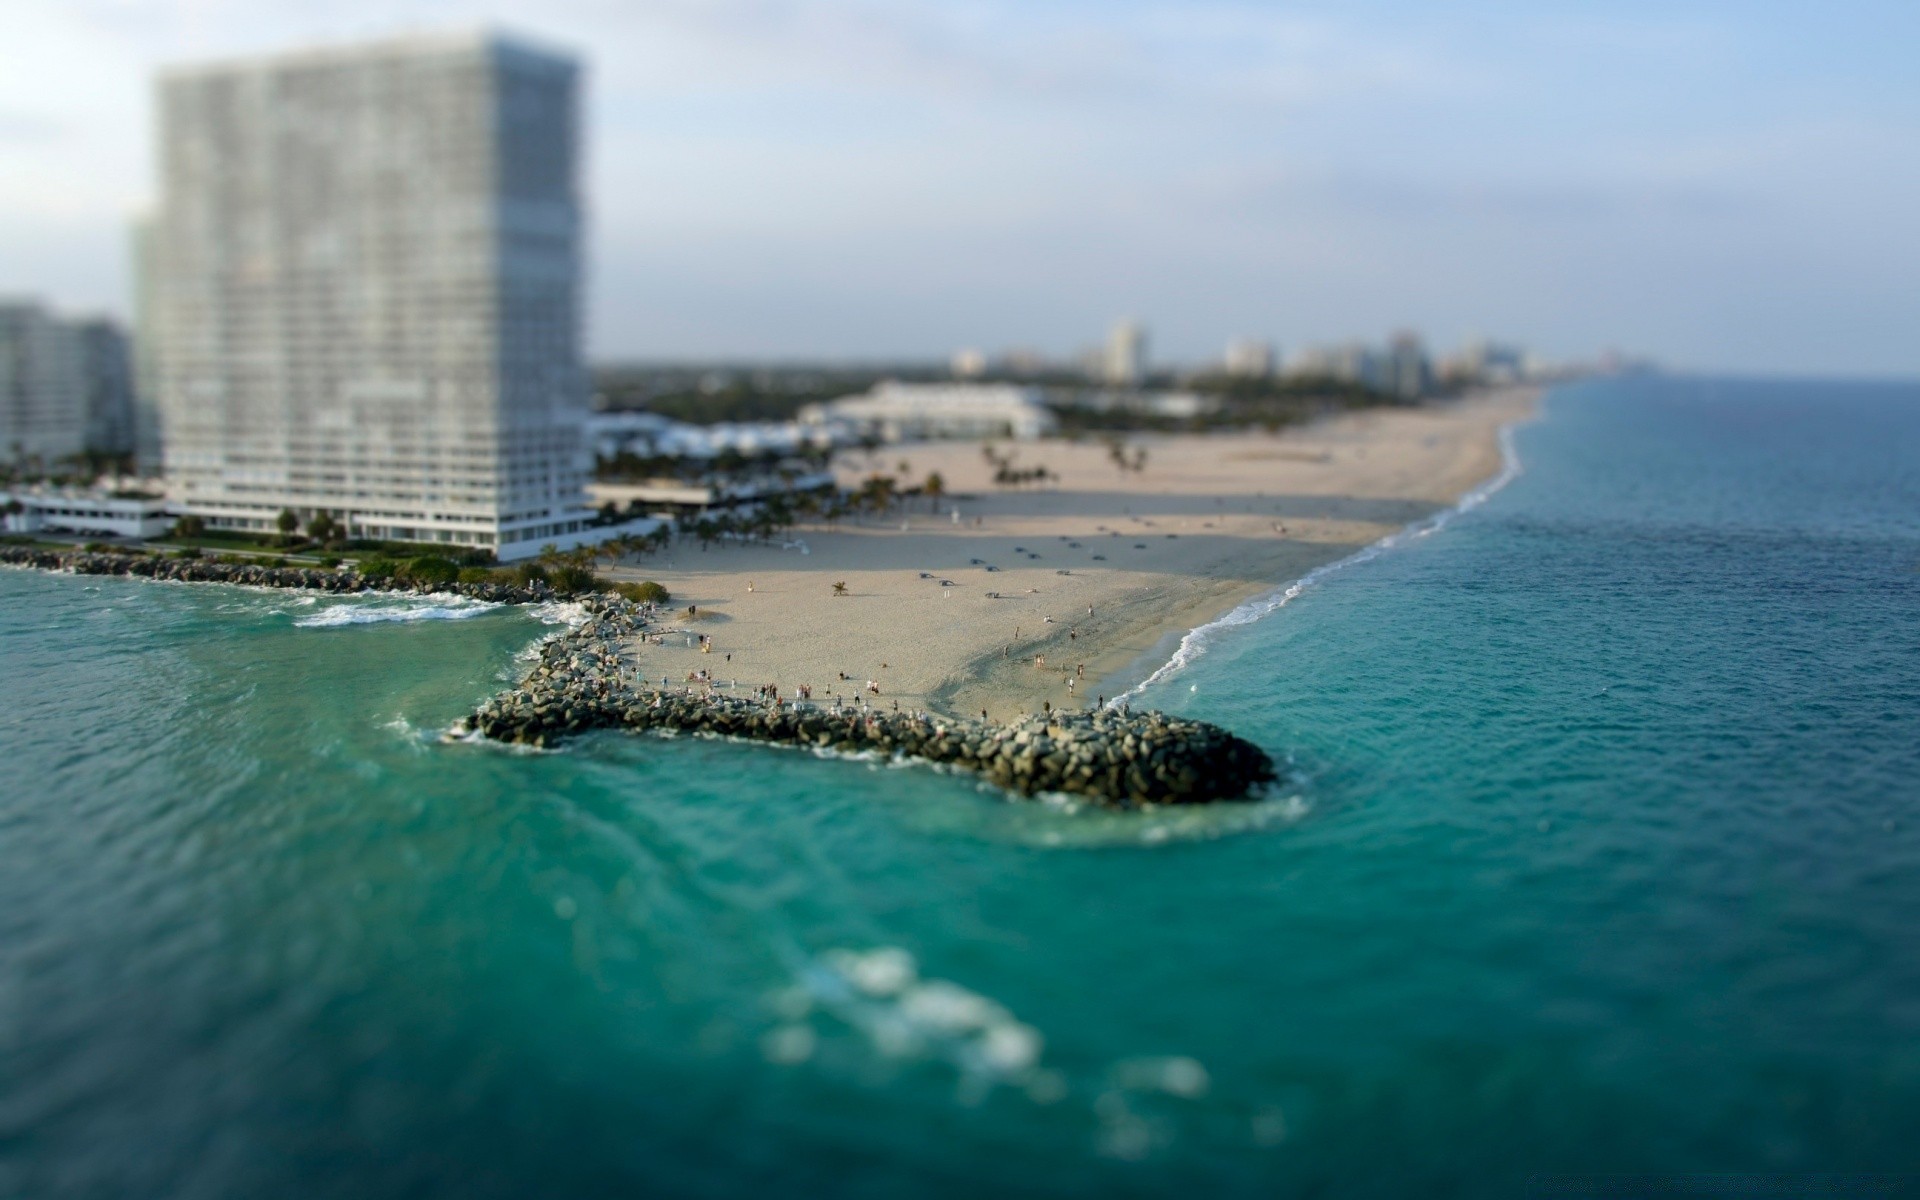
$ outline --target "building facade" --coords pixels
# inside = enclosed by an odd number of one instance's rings
[[[1107,383],[1118,386],[1136,386],[1144,380],[1147,370],[1147,331],[1140,323],[1124,319],[1112,328],[1104,351],[1103,362],[1103,378]]]
[[[18,469],[48,469],[86,449],[88,392],[85,355],[79,331],[73,323],[59,319],[39,304],[27,301],[0,302],[0,459]]]
[[[85,448],[95,454],[118,459],[132,454],[135,448],[135,420],[133,368],[129,339],[123,327],[110,320],[96,318],[77,321],[74,327],[79,343],[83,375],[85,426]]]
[[[942,438],[981,439],[1008,438],[1030,440],[1048,435],[1056,428],[1056,416],[1042,403],[1040,389],[1010,384],[916,383],[886,380],[865,393],[802,409],[801,422],[894,442]]]
[[[143,253],[141,385],[153,395],[171,503],[219,528],[270,530],[279,512],[330,513],[358,536],[486,547],[505,560],[590,539],[583,490],[590,464],[583,433],[588,391],[580,346],[579,96],[575,61],[494,34],[472,33],[305,52],[170,71],[159,81],[160,200]]]
[[[174,522],[162,497],[136,492],[115,492],[90,489],[32,488],[15,491],[0,491],[0,528],[9,533],[33,535],[47,532],[80,536],[106,536],[140,539],[162,536]]]

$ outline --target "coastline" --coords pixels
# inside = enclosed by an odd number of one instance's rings
[[[1406,542],[1439,531],[1455,517],[1479,506],[1518,477],[1523,471],[1513,440],[1517,428],[1538,418],[1541,392],[1535,393],[1527,412],[1500,426],[1497,435],[1502,465],[1494,475],[1462,495],[1452,506],[1395,531],[1345,557],[1320,565],[1297,579],[1287,581],[1186,632],[1168,654],[1143,656],[1131,671],[1118,674],[1108,680],[1117,699],[1127,699],[1184,668],[1205,653],[1214,631],[1254,623],[1286,606],[1323,578],[1346,568],[1364,563]],[[1129,675],[1139,675],[1139,682],[1128,684]]]
[[[1514,467],[1502,432],[1533,414],[1540,391],[1516,387],[1413,408],[1354,412],[1282,432],[1130,439],[1149,454],[1145,471],[1117,473],[1103,444],[1054,441],[1002,444],[1024,464],[1048,466],[1056,482],[1043,490],[995,490],[977,442],[892,445],[841,468],[843,487],[881,470],[914,481],[935,470],[945,482],[946,500],[864,524],[802,527],[785,547],[680,544],[642,569],[687,603],[659,627],[666,643],[634,646],[642,673],[674,684],[701,670],[739,689],[809,685],[817,698],[850,698],[878,686],[877,704],[1007,720],[1046,709],[1081,710],[1116,698],[1176,661],[1189,661],[1216,628],[1252,620],[1283,605],[1320,574],[1434,527],[1498,488]]]

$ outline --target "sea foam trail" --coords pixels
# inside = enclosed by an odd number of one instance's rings
[[[1476,508],[1521,475],[1522,467],[1515,444],[1515,432],[1523,420],[1503,424],[1497,437],[1502,459],[1501,469],[1491,478],[1463,495],[1454,505],[1401,528],[1346,557],[1316,568],[1286,586],[1249,600],[1221,617],[1188,631],[1169,660],[1136,685],[1109,702],[1109,706],[1119,705],[1186,667],[1203,654],[1215,635],[1222,630],[1253,623],[1286,606],[1299,595],[1334,573],[1369,561],[1396,547],[1439,531],[1458,515]]]
[[[387,622],[411,622],[425,620],[453,620],[474,617],[501,607],[496,603],[468,600],[461,597],[432,597],[442,602],[423,605],[370,605],[340,604],[296,620],[292,623],[299,628],[333,628]]]

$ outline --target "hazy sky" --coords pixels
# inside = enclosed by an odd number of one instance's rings
[[[1212,357],[1235,334],[1272,338],[1285,347],[1415,327],[1442,346],[1476,333],[1502,334],[1558,356],[1617,346],[1687,368],[1920,375],[1920,3],[1801,2],[1260,3],[1196,0],[515,0],[486,5],[418,0],[0,0],[0,293],[38,293],[66,307],[126,311],[125,220],[151,197],[150,76],[158,63],[485,21],[561,44],[587,59],[590,345],[596,356],[943,356],[958,345],[1074,350],[1129,313],[1147,321],[1158,356]]]

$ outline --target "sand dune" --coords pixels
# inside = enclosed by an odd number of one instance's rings
[[[1098,442],[1002,443],[1024,465],[1044,465],[1060,479],[1041,490],[996,488],[978,442],[895,445],[841,462],[842,484],[852,486],[874,469],[917,481],[937,470],[950,493],[933,512],[924,500],[886,520],[798,528],[791,547],[677,544],[670,552],[613,572],[619,578],[655,578],[671,589],[678,612],[665,645],[643,648],[647,674],[677,682],[700,668],[739,687],[811,685],[816,699],[853,696],[873,679],[882,705],[1004,717],[1053,705],[1079,708],[1120,691],[1159,664],[1183,632],[1451,504],[1499,470],[1498,428],[1528,415],[1536,393],[1514,389],[1431,406],[1352,414],[1283,433],[1133,438],[1148,454],[1144,470],[1121,472]],[[698,651],[696,634],[710,635],[712,652]]]

